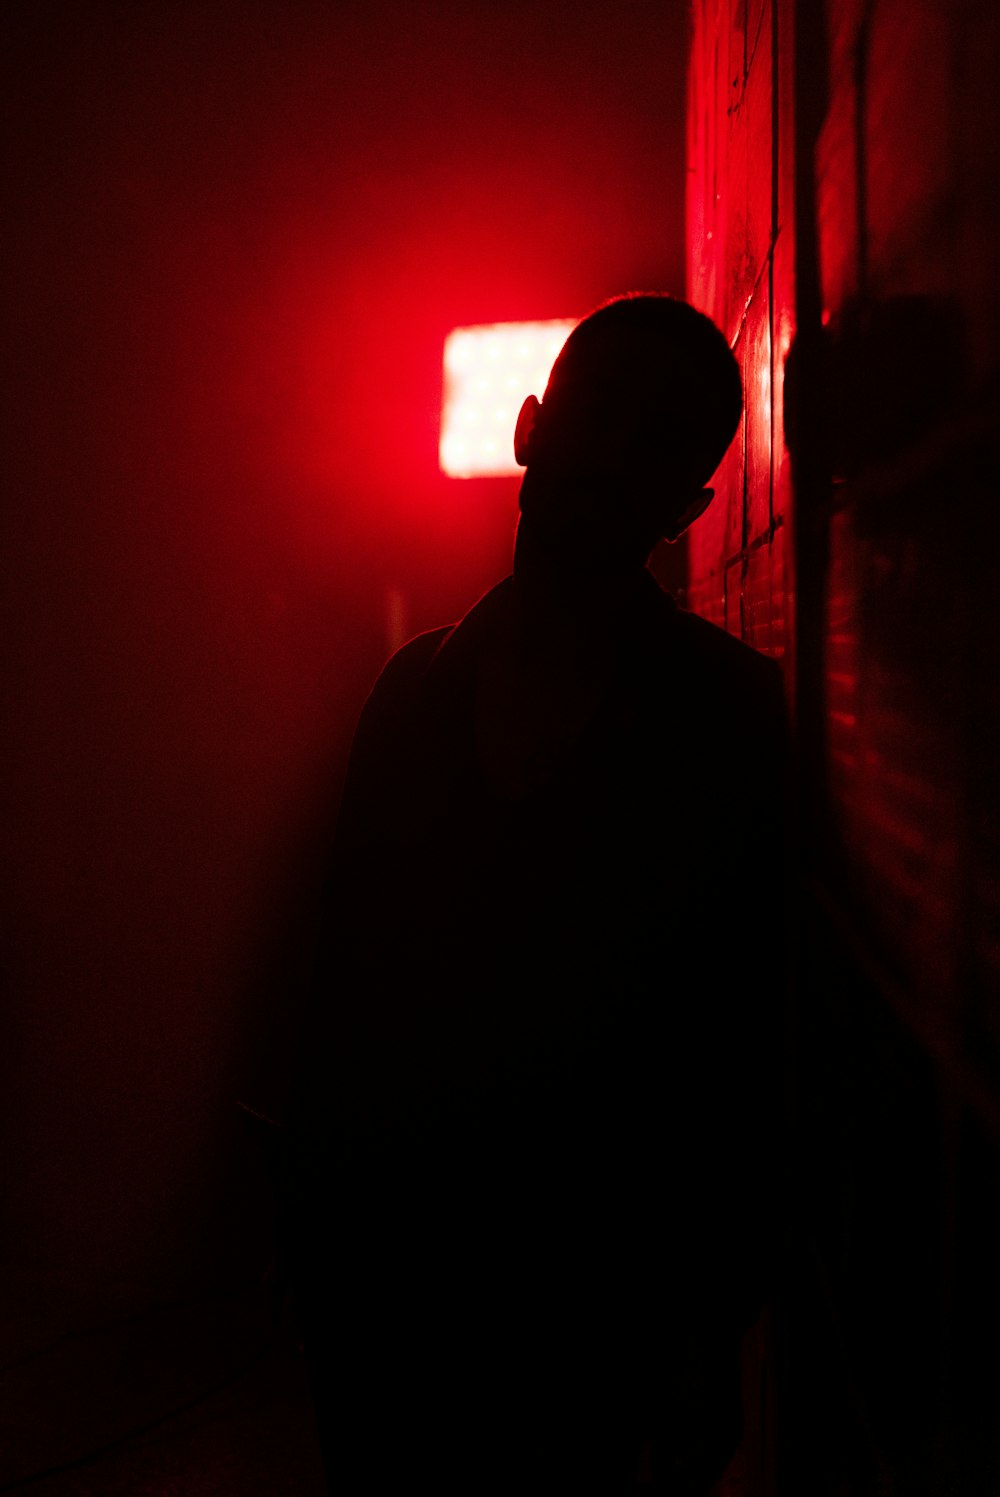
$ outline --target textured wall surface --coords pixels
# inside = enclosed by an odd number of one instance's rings
[[[826,39],[830,101],[814,149],[819,285],[829,334],[830,484],[822,526],[828,550],[823,607],[826,774],[844,859],[856,879],[855,898],[870,940],[892,969],[905,1015],[936,1054],[958,1066],[963,1090],[979,1089],[994,1125],[1000,1079],[1000,967],[995,938],[1000,902],[996,781],[996,627],[994,606],[998,525],[988,494],[996,424],[999,214],[994,190],[1000,134],[993,70],[1000,55],[1000,25],[994,8],[975,3],[903,5],[834,6]]]
[[[790,1264],[777,1401],[780,1459],[752,1479],[803,1491],[796,1460],[836,1491],[1000,1491],[985,1411],[996,1403],[996,1376],[982,1374],[1000,1326],[995,1275],[1000,1133],[1000,713],[998,709],[1000,530],[994,498],[1000,323],[997,292],[1000,18],[981,0],[835,0],[698,0],[689,87],[688,295],[724,327],[743,368],[748,404],[742,433],[716,478],[718,501],[690,535],[688,605],[784,660],[796,740],[796,865],[800,889],[790,1099],[802,1150],[794,1239],[808,1265]]]
[[[785,533],[789,493],[780,411],[773,398],[793,327],[792,223],[782,224],[776,190],[778,103],[776,92],[777,19],[770,0],[709,0],[698,8],[690,61],[688,140],[688,295],[695,305],[708,312],[724,330],[739,359],[747,398],[742,428],[715,479],[716,501],[690,535],[688,605],[777,658],[786,651]]]

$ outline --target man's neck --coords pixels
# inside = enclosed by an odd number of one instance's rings
[[[530,641],[544,639],[576,644],[583,649],[608,640],[622,615],[630,609],[649,579],[645,566],[626,572],[587,574],[537,571],[533,568],[514,567],[513,594],[518,632],[530,649]]]

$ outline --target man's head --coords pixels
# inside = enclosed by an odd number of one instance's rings
[[[582,565],[631,565],[644,562],[661,535],[674,541],[706,507],[713,494],[704,488],[735,435],[743,408],[739,367],[721,332],[710,319],[683,301],[659,293],[634,293],[609,301],[581,322],[569,336],[552,369],[542,402],[530,395],[522,407],[515,435],[515,457],[527,470],[522,484],[519,546],[536,542],[548,551],[558,544]]]

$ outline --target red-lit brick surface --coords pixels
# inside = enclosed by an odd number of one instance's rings
[[[772,403],[771,330],[769,285],[767,275],[761,277],[748,310],[739,345],[746,400],[745,427],[745,460],[746,484],[745,507],[745,538],[748,545],[758,540],[768,531],[771,520]]]
[[[774,289],[771,299],[771,426],[772,440],[771,463],[771,509],[775,519],[782,518],[790,507],[791,493],[791,469],[784,437],[784,369],[795,331],[793,237],[790,225],[787,229],[779,226],[772,253],[772,277]]]
[[[774,233],[776,210],[774,183],[777,170],[774,55],[774,7],[771,0],[703,0],[695,9],[689,96],[688,295],[723,328],[740,362],[746,397],[745,420],[712,483],[717,495],[707,514],[693,527],[689,542],[689,605],[768,651],[781,632],[770,623],[785,616],[784,600],[771,594],[775,580],[783,587],[784,567],[772,565],[770,553],[778,534],[774,522],[786,503],[788,482],[780,433],[777,445],[780,504],[771,501],[776,452],[774,384],[791,341],[794,319],[791,303],[790,226],[785,230],[780,268],[786,280],[775,282]],[[749,605],[745,590],[749,580],[753,593]]]
[[[803,1092],[814,1086],[850,1201],[830,1185],[815,1241],[857,1405],[878,1451],[850,1454],[835,1415],[824,1439],[844,1457],[829,1490],[1000,1491],[998,1463],[969,1410],[974,1384],[961,1382],[978,1338],[992,1349],[1000,1333],[1000,1303],[982,1245],[976,1176],[963,1177],[973,1128],[1000,1144],[1000,811],[1000,518],[994,497],[1000,360],[1000,8],[985,0],[695,0],[688,107],[688,296],[723,328],[743,371],[747,408],[742,429],[713,483],[718,497],[688,538],[688,605],[784,663],[795,740],[799,867],[825,933],[801,960],[810,983],[796,998],[816,1073],[794,1079]],[[752,1407],[743,1454],[746,1491],[771,1494],[778,1478],[759,1455],[767,1398]],[[907,1283],[916,1243],[928,1261]],[[951,1360],[934,1349],[938,1333],[952,1341]]]
[[[741,362],[747,411],[738,437],[714,479],[717,498],[688,540],[688,604],[760,648],[795,664],[795,642],[785,622],[795,617],[796,564],[801,555],[816,568],[806,579],[806,627],[823,633],[820,735],[807,751],[824,764],[845,901],[855,903],[881,958],[913,988],[914,1019],[960,980],[956,942],[961,929],[969,940],[962,970],[975,969],[977,991],[988,992],[999,944],[990,933],[995,910],[997,856],[988,835],[971,844],[968,764],[986,762],[974,742],[976,704],[987,696],[985,654],[977,647],[971,597],[975,586],[955,545],[942,557],[939,535],[958,499],[948,474],[966,472],[990,426],[988,382],[998,367],[996,266],[1000,228],[996,196],[986,190],[990,167],[1000,166],[995,76],[985,59],[1000,60],[1000,21],[982,0],[833,0],[823,13],[798,11],[812,44],[798,55],[804,75],[796,78],[790,0],[700,0],[695,4],[689,96],[688,291],[719,322]],[[855,342],[841,345],[826,416],[832,424],[833,464],[849,478],[828,498],[809,494],[806,515],[797,513],[786,441],[784,371],[803,305],[818,327],[821,310],[835,348],[848,324]],[[815,242],[805,247],[816,263],[814,285],[796,288],[796,229],[805,211]],[[965,520],[970,546],[997,550],[993,509]],[[981,770],[972,787],[982,803],[971,818],[989,827],[995,795]],[[955,390],[965,381],[973,414],[953,416]],[[804,162],[812,174],[814,202],[796,201]],[[899,394],[901,380],[924,402],[919,419]],[[984,1031],[1000,1029],[992,1003],[979,1001]],[[929,484],[943,484],[941,517],[934,516]],[[963,635],[952,602],[968,593]],[[891,332],[880,345],[877,319],[888,309]]]
[[[782,659],[785,651],[783,600],[783,571],[784,529],[775,532],[772,543],[753,550],[748,556],[742,585],[743,607],[743,637],[757,649],[773,658]]]

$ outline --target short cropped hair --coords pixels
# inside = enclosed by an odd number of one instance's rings
[[[654,441],[669,442],[684,475],[694,484],[703,485],[716,470],[738,429],[743,407],[743,393],[739,365],[717,324],[688,303],[662,292],[630,292],[604,303],[573,328],[552,368],[544,397],[544,405],[582,420],[595,399],[609,399],[639,412]]]

